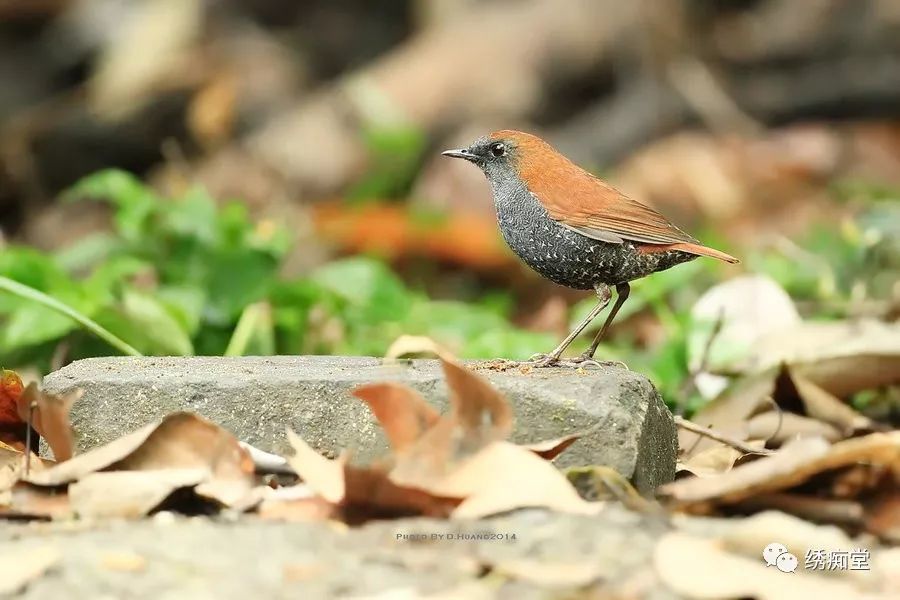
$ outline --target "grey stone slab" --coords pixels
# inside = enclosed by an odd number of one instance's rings
[[[57,393],[80,387],[85,393],[72,412],[78,446],[84,449],[105,443],[171,412],[182,410],[195,411],[234,432],[241,439],[259,448],[280,453],[288,450],[284,428],[291,427],[318,450],[331,454],[348,447],[361,462],[383,453],[388,446],[379,427],[365,405],[348,393],[356,386],[375,381],[392,380],[411,385],[442,410],[446,410],[446,389],[440,364],[433,359],[387,364],[376,358],[319,356],[224,358],[220,357],[98,358],[77,361],[45,377],[44,388]],[[640,374],[618,367],[585,370],[555,369],[494,371],[469,363],[510,399],[517,419],[513,441],[530,442],[559,437],[575,431],[593,430],[556,460],[562,466],[577,464],[605,464],[630,477],[640,492],[647,493],[673,478],[677,443],[673,419],[652,384]]]

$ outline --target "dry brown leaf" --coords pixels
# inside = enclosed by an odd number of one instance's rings
[[[675,472],[684,471],[689,472],[698,477],[707,477],[717,475],[729,471],[733,468],[736,461],[745,454],[729,446],[719,444],[694,454],[686,461],[677,463]],[[764,445],[759,443],[760,448]]]
[[[303,521],[323,521],[334,517],[337,511],[336,505],[315,494],[308,486],[304,485],[281,488],[274,490],[268,489],[256,510],[259,517],[263,519],[294,522]],[[295,493],[298,488],[301,493]]]
[[[205,469],[208,475],[195,492],[228,506],[240,501],[253,486],[254,464],[247,451],[241,446],[233,435],[220,427],[192,413],[178,412],[166,416],[161,422],[148,425],[119,439],[43,471],[30,474],[26,480],[34,484],[51,486],[72,482],[97,471],[150,471],[168,469]]]
[[[287,434],[289,443],[295,452],[294,456],[288,459],[289,463],[304,482],[325,500],[334,504],[340,503],[344,499],[346,490],[344,473],[347,461],[346,455],[341,456],[335,460],[328,459],[317,452],[312,448],[294,432],[288,429]]]
[[[399,485],[393,481],[387,472],[379,468],[360,468],[350,466],[346,467],[346,481],[347,491],[344,504],[348,511],[347,518],[352,521],[360,520],[367,516],[395,517],[420,515],[436,518],[446,518],[460,502],[459,498],[443,497],[425,490]]]
[[[832,394],[817,385],[798,372],[793,372],[788,368],[788,374],[791,378],[802,401],[807,414],[811,417],[828,423],[838,428],[845,435],[849,435],[856,431],[872,428],[874,424],[871,419],[859,413]]]
[[[786,363],[791,367],[791,371],[801,375],[811,382],[839,398],[848,397],[856,392],[900,383],[900,323],[887,323],[871,320],[858,321],[805,322],[764,338],[756,345],[754,356],[743,368],[755,371]]]
[[[435,425],[440,417],[438,411],[426,402],[418,392],[404,385],[392,383],[377,383],[353,389],[353,394],[364,401],[368,405],[384,431],[395,454],[399,454],[407,450],[422,436],[425,431]]]
[[[385,360],[388,361],[398,359],[405,356],[422,354],[431,355],[447,360],[453,360],[452,353],[446,348],[428,337],[423,336],[403,335],[395,340],[390,346],[385,354]]]
[[[848,582],[802,573],[802,567],[792,574],[787,574],[766,566],[760,558],[755,560],[731,554],[724,549],[721,541],[697,538],[680,532],[667,533],[656,545],[653,558],[654,567],[661,581],[671,592],[688,598],[701,599],[712,599],[750,597],[760,600],[794,600],[798,598],[817,598],[821,600],[851,600],[867,598],[873,600],[880,596],[864,595]]]
[[[0,492],[7,490],[19,479],[19,475],[22,469],[24,461],[24,453],[0,442]]]
[[[562,453],[583,436],[587,434],[583,432],[579,432],[556,439],[522,445],[522,447],[527,449],[546,460],[552,460]]]
[[[453,409],[453,414],[462,428],[465,439],[464,444],[477,448],[481,448],[490,442],[507,439],[512,432],[513,424],[513,414],[508,401],[492,386],[487,381],[470,370],[453,361],[442,359],[442,364],[450,394],[450,402]]]
[[[453,511],[452,518],[473,519],[526,507],[538,507],[580,514],[596,514],[601,506],[584,501],[564,476],[555,466],[526,449],[508,442],[499,441],[491,444],[464,462],[440,481],[429,487],[428,491],[439,496],[464,498],[463,502]]]
[[[5,507],[0,508],[0,515],[14,516],[21,518],[38,518],[51,519],[68,518],[72,514],[68,496],[66,492],[51,488],[36,486],[20,481],[8,493]]]
[[[67,461],[42,471],[29,474],[26,480],[37,485],[54,486],[72,482],[87,474],[105,469],[134,451],[159,427],[161,423],[152,423],[107,444],[78,455]]]
[[[865,527],[867,531],[893,544],[900,544],[900,490],[900,486],[895,481],[894,489],[876,497],[865,510]]]
[[[830,424],[816,419],[805,417],[789,412],[769,411],[755,415],[745,423],[743,439],[763,439],[770,444],[779,446],[793,439],[801,437],[821,437],[832,443],[843,438],[843,434]]]
[[[30,412],[32,426],[47,442],[51,449],[57,462],[63,462],[70,459],[74,453],[74,442],[69,415],[73,404],[84,394],[80,388],[61,395],[52,394],[39,390],[37,383],[32,382],[25,389],[19,399],[18,406],[19,416],[28,423]]]
[[[704,406],[690,419],[695,423],[742,441],[745,421],[761,410],[763,406],[770,404],[768,400],[774,392],[778,371],[774,369],[767,372],[741,379],[715,399]],[[681,428],[678,432],[679,447],[684,453],[683,460],[706,449],[718,446],[720,443]]]
[[[864,461],[900,470],[900,431],[888,434],[878,433],[842,441],[832,445],[820,438],[802,438],[789,442],[776,453],[742,465],[716,477],[689,479],[684,479],[662,486],[659,491],[681,505],[701,504],[711,502],[730,504],[763,493],[784,490],[804,482],[815,474]]]
[[[99,472],[89,474],[69,486],[68,493],[72,511],[82,518],[121,518],[132,519],[145,516],[158,506],[177,489],[195,486],[207,479],[209,472],[206,468],[183,469],[173,468],[156,470]]]
[[[0,554],[0,595],[14,594],[22,590],[27,584],[41,576],[60,561],[62,557],[60,550],[55,546],[44,545],[23,550],[9,551]]]

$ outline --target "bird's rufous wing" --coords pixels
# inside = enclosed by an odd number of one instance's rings
[[[623,194],[616,189],[572,164],[568,163],[545,169],[540,175],[528,179],[529,189],[541,203],[551,218],[588,237],[609,242],[620,242],[624,239],[639,242],[665,245],[683,242],[696,243],[695,239],[678,228],[657,211]]]

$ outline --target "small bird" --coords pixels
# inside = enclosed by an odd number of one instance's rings
[[[583,321],[551,352],[534,356],[528,362],[535,366],[570,366],[599,365],[592,356],[630,292],[629,282],[702,256],[712,257],[729,263],[739,263],[737,259],[725,253],[702,245],[649,206],[631,198],[579,167],[537,136],[515,130],[500,130],[474,141],[469,147],[445,151],[443,155],[472,162],[484,172],[491,186],[499,226],[506,243],[529,267],[557,284],[577,289],[594,289],[600,301]],[[602,312],[611,299],[610,285],[616,288],[617,298],[605,322],[587,351],[573,360],[561,360],[562,354],[570,343]]]

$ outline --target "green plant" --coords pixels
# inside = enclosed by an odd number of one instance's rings
[[[120,171],[102,171],[82,181],[64,196],[68,202],[82,202],[89,198],[111,205],[114,231],[89,237],[52,255],[17,245],[0,252],[0,274],[8,283],[0,289],[0,363],[16,365],[31,363],[45,371],[61,346],[71,359],[115,353],[141,353],[155,355],[210,355],[330,353],[383,354],[390,343],[401,334],[430,335],[467,357],[525,356],[553,345],[552,337],[514,329],[499,309],[448,301],[434,301],[409,288],[379,260],[357,256],[327,264],[302,278],[283,279],[278,272],[291,244],[286,232],[269,222],[253,223],[240,203],[218,204],[197,188],[173,199],[160,196],[131,175]]]

